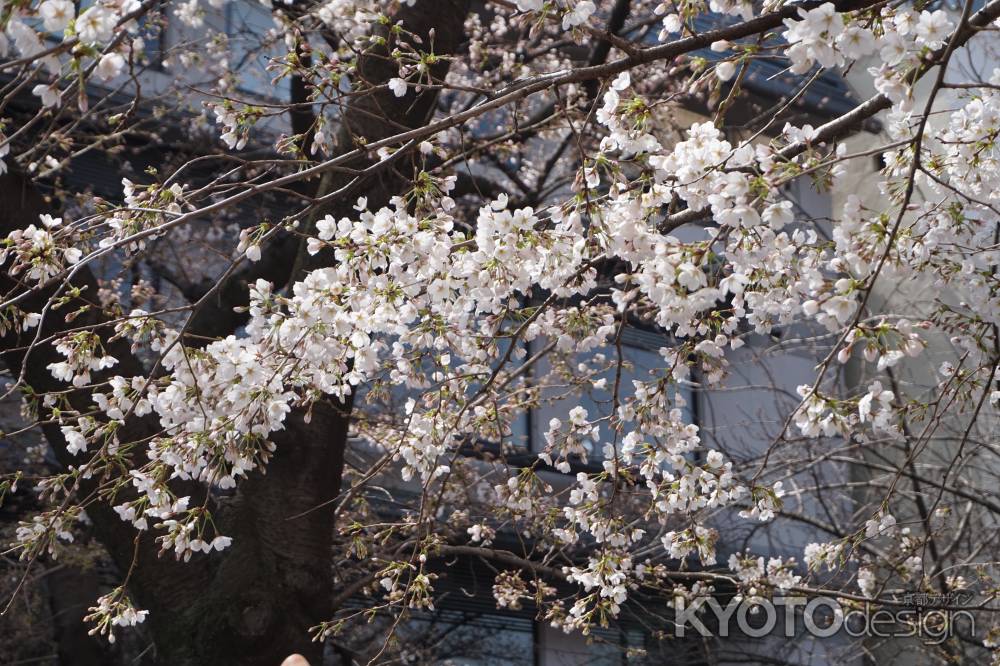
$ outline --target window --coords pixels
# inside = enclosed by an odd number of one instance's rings
[[[629,647],[644,647],[646,637],[641,631],[610,628],[593,630],[589,638],[577,633],[567,634],[544,623],[521,617],[491,613],[472,613],[441,609],[432,614],[416,614],[398,629],[399,644],[405,646],[400,659],[415,663],[442,666],[612,666],[621,666],[630,662],[625,654]]]
[[[540,643],[538,652],[540,657],[538,666],[623,666],[629,663],[642,663],[627,659],[627,649],[631,647],[643,647],[645,636],[639,631],[626,631],[616,628],[596,628],[592,630],[589,638],[577,633],[566,634],[562,631],[543,624],[539,624]]]
[[[139,36],[143,39],[144,53],[144,63],[150,67],[158,70],[162,69],[162,65],[167,45],[166,39],[167,23],[167,14],[164,10],[164,5],[160,5],[159,13],[147,14],[139,20]]]
[[[534,663],[534,634],[531,621],[521,618],[487,614],[473,614],[443,610],[428,616],[415,616],[399,628],[398,636],[400,644],[405,646],[401,658],[413,664],[432,664],[436,666],[521,666]]]
[[[288,99],[290,95],[290,80],[287,76],[272,85],[276,72],[268,71],[267,66],[273,61],[284,57],[287,53],[282,34],[275,21],[270,9],[254,1],[235,1],[228,4],[226,10],[226,32],[229,38],[230,64],[239,77],[237,86],[240,91],[266,99]]]

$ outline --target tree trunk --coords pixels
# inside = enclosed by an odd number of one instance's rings
[[[277,448],[265,475],[255,472],[239,486],[235,495],[212,503],[221,529],[235,540],[224,553],[194,556],[188,564],[158,556],[153,534],[136,532],[106,505],[95,503],[87,508],[95,533],[122,572],[130,569],[135,554],[138,558],[128,589],[137,606],[151,611],[147,621],[155,643],[155,662],[172,666],[205,665],[278,666],[290,653],[299,652],[315,666],[322,662],[322,644],[310,641],[309,628],[329,618],[332,612],[333,500],[339,493],[351,406],[324,400],[314,404],[309,424],[299,412],[288,416],[285,429],[272,436]],[[350,149],[357,134],[371,140],[397,133],[399,126],[418,127],[432,116],[436,92],[400,99],[384,90],[360,99],[355,113],[348,110],[338,148]],[[450,0],[400,8],[397,18],[426,40],[434,28],[437,54],[453,53],[461,42],[468,0]],[[10,331],[0,340],[0,357],[15,377],[24,371],[26,383],[37,393],[67,388],[53,378],[45,366],[61,358],[50,343],[25,351],[36,335],[32,332]],[[38,221],[39,214],[54,211],[26,177],[12,173],[0,177],[0,236]],[[46,316],[42,334],[47,337],[67,327],[60,317],[97,293],[96,278],[83,268],[73,283],[85,288],[78,300]],[[108,353],[120,360],[113,372],[97,373],[95,382],[116,374],[139,377],[146,372],[124,339],[105,345]],[[378,56],[362,58],[358,72],[376,86],[397,74]],[[121,438],[134,441],[153,436],[159,428],[155,417],[131,418],[121,430]],[[363,193],[383,203],[401,187],[403,180],[388,176],[375,183],[365,183]],[[58,425],[41,427],[61,464],[68,465],[80,462],[69,453]],[[73,322],[73,326],[101,327],[107,320],[95,306]],[[21,304],[26,311],[39,312],[56,287],[37,292]],[[192,504],[205,499],[205,489],[194,483],[177,483],[177,493],[192,496]],[[5,272],[0,278],[0,292],[8,296],[28,287]],[[70,399],[80,411],[92,407],[90,392],[76,389]],[[203,312],[194,319],[196,327],[214,331],[210,317]],[[79,497],[91,492],[101,480],[82,481]],[[236,302],[220,302],[210,309],[231,312]],[[443,78],[448,66],[446,59],[433,72]],[[334,210],[350,208],[347,200],[334,204]],[[383,115],[384,120],[372,120],[371,113]],[[103,338],[111,337],[105,325]]]

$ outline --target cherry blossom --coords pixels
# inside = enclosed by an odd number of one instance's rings
[[[990,526],[998,377],[997,203],[1000,198],[1000,68],[965,80],[957,59],[986,43],[1000,12],[996,1],[966,12],[868,3],[755,4],[739,1],[636,3],[617,27],[609,3],[575,0],[497,2],[420,26],[427,3],[332,0],[307,8],[274,2],[258,44],[270,89],[251,90],[235,56],[235,37],[217,31],[222,2],[100,2],[76,12],[68,0],[45,0],[13,9],[4,28],[14,43],[9,70],[35,106],[15,123],[0,117],[1,166],[40,189],[40,206],[0,241],[5,278],[0,334],[11,337],[10,394],[21,393],[25,415],[71,463],[36,483],[42,509],[17,527],[14,546],[27,562],[58,554],[99,503],[99,517],[184,566],[237,561],[257,546],[238,520],[280,500],[284,517],[319,519],[340,552],[323,560],[371,617],[403,618],[410,610],[435,611],[449,560],[482,557],[498,570],[486,589],[500,609],[538,608],[538,620],[565,631],[594,632],[649,595],[674,606],[732,588],[751,605],[791,591],[899,607],[904,592],[967,585],[990,610],[995,557],[968,537]],[[319,436],[332,438],[318,456],[340,456],[323,498],[253,497]],[[152,103],[138,82],[150,76],[138,20],[164,21],[183,31],[162,64],[181,84],[161,78]],[[147,618],[130,600],[132,566],[121,567],[126,579],[89,610],[93,631],[108,637]],[[66,191],[76,160],[96,150],[116,159],[115,196]],[[358,619],[346,605],[311,627],[325,641]],[[166,160],[127,152],[139,140],[185,144]],[[772,65],[792,84],[788,93],[763,100]],[[842,114],[827,89],[846,80],[857,97]],[[791,523],[808,525],[804,538],[772,539]],[[177,127],[157,126],[175,110]]]

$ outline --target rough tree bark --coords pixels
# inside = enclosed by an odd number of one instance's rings
[[[307,629],[330,616],[333,596],[331,569],[333,559],[334,511],[330,500],[339,494],[351,405],[322,401],[314,405],[308,424],[301,413],[290,414],[284,430],[273,435],[277,450],[264,476],[253,473],[230,498],[211,498],[221,529],[235,540],[224,553],[193,558],[190,563],[178,563],[171,557],[159,558],[153,537],[147,533],[139,536],[109,508],[96,503],[87,509],[95,532],[122,572],[138,557],[128,590],[139,606],[150,610],[149,623],[158,664],[275,666],[294,651],[305,655],[313,664],[321,664],[321,646],[310,641]],[[352,149],[359,135],[370,141],[427,123],[434,111],[436,92],[397,98],[385,89],[358,99],[344,110],[344,128],[337,140],[337,150]],[[395,17],[429,43],[432,28],[436,54],[454,53],[463,40],[463,24],[470,5],[467,0],[426,1],[400,8]],[[27,351],[36,331],[10,331],[0,341],[0,357],[14,377],[24,371],[26,384],[39,392],[63,388],[45,368],[59,357],[51,345],[44,344]],[[54,212],[28,178],[13,173],[0,177],[0,236],[38,221],[39,213]],[[232,308],[246,303],[247,276],[241,274],[219,289],[219,297],[193,315],[192,331],[203,336],[228,335],[242,323]],[[375,182],[364,183],[327,209],[332,214],[347,214],[354,199],[364,193],[376,206],[401,190],[405,178],[385,173]],[[358,74],[378,86],[397,74],[385,50],[362,57]],[[106,347],[119,362],[112,372],[96,375],[98,381],[112,374],[141,375],[145,369],[122,339]],[[155,418],[130,418],[122,430],[123,441],[143,440],[159,432]],[[329,258],[299,259],[295,272],[286,269],[301,253],[295,244],[288,244],[278,285]],[[59,313],[82,306],[98,292],[95,276],[84,268],[73,283],[85,290]],[[45,425],[43,431],[63,466],[81,462],[66,452],[66,443],[57,425]],[[107,319],[93,306],[72,324],[100,327]],[[43,338],[67,328],[58,313],[49,313],[43,324]],[[55,288],[36,293],[22,307],[38,312]],[[11,275],[0,275],[0,293],[9,294],[23,287]],[[78,389],[71,394],[72,403],[81,410],[91,406],[90,392]],[[179,494],[204,498],[204,491],[195,484],[177,484]],[[80,482],[79,496],[94,492],[101,479]],[[449,62],[444,58],[434,69],[435,76],[444,78]]]

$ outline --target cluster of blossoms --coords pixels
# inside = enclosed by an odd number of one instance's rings
[[[978,199],[996,201],[1000,194],[1000,158],[997,143],[997,129],[1000,125],[999,93],[994,87],[970,95],[963,105],[950,115],[948,125],[941,134],[940,145],[943,150],[940,173],[951,182],[961,183],[964,191]],[[1000,69],[994,69],[989,80],[991,86],[1000,86]],[[940,191],[941,185],[929,179],[929,185]]]
[[[955,26],[945,10],[925,11],[918,13],[905,7],[895,10],[886,7],[881,15],[883,35],[878,45],[881,65],[869,70],[877,89],[891,99],[901,110],[908,111],[912,105],[913,99],[907,76],[920,65],[922,59],[928,51],[940,49]]]
[[[357,218],[320,219],[308,252],[332,251],[337,266],[312,271],[283,297],[260,279],[253,288],[245,337],[229,336],[200,350],[170,344],[161,362],[170,373],[141,396],[137,381],[120,378],[96,402],[111,419],[130,409],[155,411],[166,434],[150,443],[149,456],[176,477],[197,479],[226,489],[267,460],[274,449],[267,437],[280,429],[290,410],[323,394],[342,397],[386,371],[397,384],[425,390],[431,382],[446,388],[452,409],[439,409],[441,392],[406,402],[406,428],[376,442],[402,462],[404,480],[416,474],[426,483],[451,471],[440,459],[479,428],[484,386],[498,377],[491,367],[504,356],[496,342],[512,300],[540,289],[564,298],[590,293],[597,278],[594,262],[611,256],[632,263],[638,271],[617,277],[612,300],[622,308],[638,294],[652,306],[656,323],[682,338],[693,338],[692,348],[712,382],[724,376],[724,346],[739,346],[733,335],[742,319],[764,329],[800,314],[843,326],[850,312],[850,283],[825,278],[816,236],[786,229],[790,215],[786,203],[755,195],[746,166],[769,164],[769,151],[734,147],[709,123],[692,126],[688,138],[668,150],[626,118],[636,107],[619,103],[629,79],[619,77],[606,95],[602,118],[611,132],[602,149],[644,155],[657,174],[651,188],[640,193],[613,188],[585,227],[579,213],[554,207],[541,216],[530,208],[510,210],[505,196],[481,208],[473,236],[457,230],[447,202],[425,215],[412,214],[401,199],[375,212],[359,202]],[[695,465],[685,455],[699,447],[697,432],[670,403],[668,383],[639,383],[611,418],[633,426],[618,451],[605,444],[604,469],[609,476],[639,461],[656,515],[685,514],[731,505],[751,495],[750,516],[768,519],[777,507],[780,488],[747,491],[718,452],[710,452],[704,465]],[[623,534],[608,514],[597,482],[581,473],[564,510],[563,539],[576,541],[583,532],[609,548],[588,567],[573,570],[570,577],[611,603],[604,611],[615,615],[623,597],[628,547],[642,538],[642,530]],[[610,341],[616,327],[613,315],[589,320],[575,308],[543,308],[508,332],[527,342],[553,337],[560,352],[584,353]],[[201,548],[198,518],[165,496],[157,482],[142,482],[143,501],[120,507],[122,517],[144,528],[146,515],[164,519],[169,532],[165,545],[185,557]],[[645,220],[673,197],[682,198],[692,210],[709,209],[720,223],[699,247],[661,233]],[[599,435],[585,408],[569,411],[570,433],[561,435],[562,421],[553,419],[543,460],[565,470],[570,456],[584,454],[580,439]],[[698,527],[662,537],[665,552],[678,559],[695,552],[705,564],[714,562],[715,531]],[[859,418],[884,428],[892,414],[884,391],[875,389],[858,403]],[[714,334],[704,329],[698,314],[728,296],[734,298],[735,312]],[[86,381],[85,369],[108,358],[82,354],[83,343],[63,351],[74,360],[59,374]],[[732,271],[717,279],[703,259],[710,247],[722,243]],[[518,483],[502,487],[509,507],[531,508]],[[817,424],[825,403],[812,391],[815,408],[803,409]],[[570,612],[578,620],[594,610],[584,601]],[[789,301],[811,297],[798,310],[772,304]],[[674,379],[684,377],[688,364],[675,364]],[[677,351],[664,350],[665,360],[676,360]],[[817,425],[832,435],[839,428]]]
[[[830,570],[836,569],[838,565],[838,560],[843,556],[843,546],[840,544],[826,543],[822,544],[818,543],[809,543],[804,550],[804,562],[810,570],[820,570],[823,566]]]
[[[373,3],[366,0],[328,0],[327,2],[319,4],[314,11],[317,18],[326,25],[344,35],[348,41],[353,41],[363,36],[369,24],[377,18],[377,13],[373,11]]]
[[[581,630],[586,633],[594,623],[595,618],[616,617],[628,595],[627,587],[634,568],[630,557],[611,551],[603,551],[598,556],[589,558],[588,567],[567,567],[566,572],[568,580],[580,584],[586,595],[577,599],[571,608],[562,628],[567,633],[576,629]]]
[[[876,514],[867,520],[863,528],[863,534],[866,541],[890,545],[894,555],[888,559],[875,558],[869,555],[862,557],[862,563],[856,574],[856,583],[859,589],[865,596],[874,597],[879,593],[879,587],[884,585],[887,578],[896,575],[901,582],[922,583],[927,582],[922,578],[925,553],[920,538],[914,538],[909,527],[900,528],[895,517],[885,510],[879,510]],[[841,557],[842,547],[827,543],[823,550],[814,550],[817,561],[825,561],[829,568],[831,557]],[[957,584],[949,589],[960,589],[965,585]]]
[[[805,399],[795,415],[795,424],[805,436],[816,436],[821,433],[827,437],[839,435],[844,436],[854,433],[857,437],[863,437],[862,428],[865,424],[870,424],[874,432],[884,435],[899,436],[898,428],[895,421],[898,416],[894,405],[895,397],[892,391],[884,389],[882,383],[876,380],[868,388],[868,392],[856,399],[856,408],[852,411],[852,401],[839,401],[824,395],[819,391],[808,385],[803,385],[798,388],[799,394]]]
[[[796,566],[795,559],[784,561],[780,558],[769,558],[765,565],[765,558],[760,556],[755,558],[746,554],[735,553],[730,556],[728,563],[729,567],[736,575],[748,602],[752,603],[763,598],[761,594],[767,590],[788,591],[798,584],[802,577],[794,574]]]
[[[136,609],[127,595],[123,587],[119,587],[110,593],[102,596],[98,599],[97,606],[89,608],[90,613],[84,620],[94,625],[89,632],[90,635],[98,634],[106,637],[110,643],[114,643],[116,639],[114,632],[115,627],[133,627],[144,622],[149,611]]]
[[[290,410],[323,394],[342,397],[387,373],[395,384],[425,390],[431,381],[444,388],[405,403],[405,428],[386,432],[374,443],[401,461],[404,480],[416,474],[425,484],[451,472],[441,459],[477,432],[488,417],[482,397],[489,382],[507,382],[492,369],[505,355],[496,341],[511,302],[540,288],[564,299],[592,291],[597,275],[593,263],[606,256],[636,258],[643,243],[681,244],[648,228],[632,241],[594,226],[589,239],[579,215],[552,208],[544,220],[530,208],[510,210],[505,196],[480,210],[474,236],[457,230],[446,205],[420,217],[410,213],[401,199],[373,213],[360,201],[358,219],[320,219],[309,252],[332,251],[337,266],[313,271],[282,296],[261,279],[252,287],[246,335],[217,341],[200,350],[166,342],[161,362],[169,375],[146,386],[120,377],[95,402],[112,419],[131,409],[155,412],[165,434],[149,443],[148,457],[167,471],[134,478],[142,500],[118,507],[121,517],[145,528],[151,516],[169,531],[163,546],[186,558],[199,548],[203,518],[179,505],[155,479],[166,476],[200,480],[226,489],[267,461],[274,449],[268,436],[281,429]],[[638,381],[613,418],[634,428],[618,447],[603,444],[605,474],[623,473],[636,463],[650,491],[650,508],[663,517],[720,508],[738,502],[749,494],[720,453],[710,452],[704,464],[693,464],[687,455],[700,447],[697,431],[672,404],[669,378],[652,383]],[[596,316],[574,308],[541,308],[508,332],[527,342],[552,339],[561,353],[584,354],[608,343],[617,328],[612,314]],[[584,534],[608,547],[606,558],[620,558],[642,538],[643,530],[625,531],[609,516],[597,481],[580,474],[564,513],[563,540],[576,541]],[[658,267],[678,275],[673,292],[648,281],[640,284],[666,298],[657,319],[694,336],[696,313],[689,304],[673,312],[693,289],[709,289],[706,305],[720,297],[690,260],[677,256],[678,268]],[[562,422],[553,422],[549,441],[561,467],[579,453],[582,436],[600,437],[584,408],[569,410],[570,434],[557,436]],[[694,349],[714,369],[729,338],[723,335],[699,342]],[[531,510],[529,495],[515,500],[521,485],[504,485],[507,507]],[[703,560],[714,561],[711,529],[693,535]],[[767,520],[772,491],[759,493],[752,514]],[[614,603],[605,611],[615,615],[623,591],[599,593]],[[598,574],[589,568],[573,574],[582,581]],[[628,205],[624,194],[609,203],[611,207]],[[445,394],[451,408],[439,408]],[[702,278],[684,278],[685,270]]]
[[[918,64],[926,49],[935,50],[941,47],[954,26],[946,11],[939,9],[935,11],[885,8],[879,19],[881,36],[877,37],[871,28],[845,20],[832,3],[825,3],[811,10],[799,9],[800,21],[787,19],[785,37],[790,45],[786,53],[792,63],[791,72],[804,75],[817,64],[825,68],[844,66],[846,61],[857,61],[878,51],[883,66],[871,70],[877,88],[895,101],[901,101],[909,96],[909,86],[904,77]]]
[[[710,528],[696,526],[679,532],[672,531],[665,533],[661,540],[664,548],[671,558],[682,560],[686,558],[692,553],[697,553],[699,560],[706,565],[716,564],[716,543],[719,536],[717,531]]]
[[[567,433],[561,433],[563,426],[562,421],[555,417],[550,420],[548,430],[545,434],[547,449],[538,456],[547,464],[555,467],[559,472],[568,473],[571,469],[570,456],[576,456],[586,464],[588,451],[585,442],[598,440],[600,436],[600,430],[598,426],[587,422],[588,413],[585,408],[578,406],[568,411],[569,429]],[[551,450],[557,451],[557,455],[554,463]]]
[[[816,64],[826,68],[843,65],[845,57],[855,59],[871,54],[875,47],[875,40],[871,32],[862,27],[852,26],[845,31],[845,20],[832,3],[826,3],[814,9],[808,10],[800,8],[798,12],[802,20],[798,21],[787,19],[785,22],[788,29],[784,35],[790,45],[786,53],[792,64],[791,70],[798,74],[805,74]]]
[[[124,206],[109,216],[107,220],[108,232],[101,237],[98,246],[103,249],[122,247],[131,252],[138,252],[145,248],[149,238],[161,237],[167,231],[166,226],[171,220],[181,215],[185,204],[185,186],[177,183],[162,187],[157,185],[138,186],[127,178],[122,178]]]
[[[66,360],[49,364],[47,368],[57,380],[69,382],[78,387],[91,383],[91,372],[103,370],[114,366],[118,362],[116,358],[105,353],[102,340],[99,335],[89,331],[82,331],[64,338],[56,343],[56,350],[66,358]],[[142,381],[141,377],[136,380]]]
[[[60,542],[72,543],[75,538],[72,529],[80,514],[78,510],[73,513],[48,512],[34,516],[30,522],[22,521],[18,526],[16,532],[16,541],[21,550],[21,559],[27,559],[36,555],[43,550],[53,558],[58,557]]]
[[[165,519],[187,512],[190,497],[174,498],[163,483],[138,470],[130,470],[131,485],[141,494],[137,500],[116,505],[114,509],[121,520],[132,523],[136,529],[145,530],[149,528],[148,518]],[[189,540],[184,538],[176,552],[178,556],[188,556],[187,549],[182,546]],[[172,543],[179,541],[175,538]]]
[[[707,10],[719,14],[727,16],[739,16],[745,21],[754,17],[754,4],[745,0],[710,0],[707,4],[700,0],[692,0],[685,2],[661,2],[655,6],[654,13],[662,17],[662,29],[659,34],[659,39],[666,42],[671,36],[681,32],[686,20]]]
[[[589,0],[516,0],[516,5],[519,10],[526,12],[536,12],[553,9],[560,13],[562,18],[562,29],[567,30],[585,24],[597,9],[595,3]]]
[[[25,228],[11,231],[6,238],[0,241],[0,264],[5,264],[10,259],[8,270],[11,275],[23,274],[26,279],[42,284],[63,272],[66,267],[76,264],[82,257],[82,250],[72,245],[72,239],[57,238],[61,231],[62,219],[43,214],[40,219],[41,227],[32,224]]]
[[[785,21],[786,55],[795,74],[844,66],[878,53],[873,85],[891,101],[878,202],[851,194],[826,219],[803,223],[783,187],[812,177],[823,187],[838,188],[846,181],[847,146],[830,144],[815,127],[793,125],[747,140],[723,129],[721,119],[693,122],[675,142],[657,125],[664,103],[649,99],[651,86],[626,69],[608,81],[595,115],[598,138],[574,166],[572,191],[537,197],[491,196],[466,220],[452,176],[439,175],[427,164],[446,154],[444,134],[419,142],[413,156],[424,163],[412,190],[376,206],[361,197],[351,214],[321,217],[303,241],[307,255],[326,266],[299,274],[285,287],[260,278],[250,281],[245,326],[226,337],[194,342],[160,316],[136,309],[115,323],[115,336],[158,354],[154,376],[111,376],[91,388],[92,413],[54,409],[69,454],[118,455],[118,430],[132,417],[156,420],[158,433],[141,443],[147,462],[123,476],[110,494],[119,519],[156,534],[162,551],[184,560],[231,546],[206,509],[170,490],[175,478],[229,492],[255,471],[264,471],[292,414],[310,412],[318,400],[396,400],[390,415],[355,428],[363,442],[400,481],[451,501],[469,468],[458,455],[486,441],[507,452],[518,415],[545,406],[544,447],[526,465],[479,474],[469,483],[488,513],[451,513],[450,528],[474,547],[493,545],[507,531],[560,551],[573,547],[587,555],[555,570],[579,590],[571,602],[553,604],[549,619],[567,631],[584,630],[618,616],[634,589],[669,578],[635,555],[644,551],[682,567],[714,567],[724,555],[717,518],[769,521],[784,510],[785,486],[762,469],[753,471],[690,419],[683,390],[723,388],[736,356],[751,336],[815,328],[830,335],[832,347],[815,383],[802,384],[788,420],[805,440],[822,437],[866,445],[902,440],[909,411],[894,382],[866,377],[843,398],[826,375],[833,359],[887,375],[924,351],[935,325],[947,334],[963,361],[941,366],[939,392],[990,388],[996,369],[986,342],[998,323],[996,202],[1000,196],[1000,99],[990,86],[955,94],[954,107],[930,121],[914,113],[913,80],[956,27],[946,12],[897,7],[846,15],[827,2]],[[0,262],[10,275],[40,285],[67,274],[92,246],[97,254],[138,257],[215,196],[170,179],[144,187],[124,178],[124,206],[101,211],[90,236],[50,215],[0,243]],[[861,561],[855,581],[865,596],[879,596],[889,567],[904,580],[919,580],[924,542],[899,527],[885,506],[855,534],[857,542],[890,543],[899,551],[890,566],[855,556],[845,542],[806,545],[803,571],[795,559],[734,553],[725,564],[750,602],[797,587],[807,575],[836,571],[850,558]],[[82,57],[100,80],[116,78],[138,50],[136,40],[115,40],[137,1],[97,3],[79,14],[68,0],[43,0],[34,12],[15,10],[4,29],[27,58],[45,50],[29,18],[88,47]],[[75,331],[50,340],[63,359],[47,366],[53,378],[82,390],[118,364],[96,331]],[[401,103],[433,86],[434,51],[403,43],[389,52],[391,76],[374,89]],[[379,562],[377,584],[389,604],[432,609],[435,575],[415,562]],[[329,0],[306,13],[357,45],[375,24],[404,35],[407,26],[384,21],[378,4]],[[956,295],[955,303],[909,316],[871,315],[875,280],[893,280]],[[518,17],[584,35],[598,8],[588,0],[517,0]],[[264,110],[227,101],[207,103],[229,151],[244,150]],[[636,320],[671,342],[651,353],[655,366],[637,378],[623,376],[622,331]],[[555,596],[555,590],[507,571],[497,577],[492,593],[500,607],[518,609],[525,600]],[[90,618],[102,634],[144,619],[120,589],[100,599]],[[25,552],[71,538],[69,517],[42,515],[17,530]],[[244,227],[229,257],[261,262],[272,225]],[[33,90],[45,108],[65,102],[60,58],[45,55],[40,64],[52,75]],[[694,2],[657,6],[666,40],[706,7]],[[351,89],[353,68],[338,56],[317,58],[336,81],[328,90]],[[311,155],[332,155],[330,121],[322,118],[311,131]],[[710,0],[708,10],[749,20],[755,7],[741,0]],[[174,10],[187,26],[202,26],[204,7],[189,0]],[[37,327],[42,314],[16,312],[10,329]],[[720,39],[711,50],[738,49],[750,60],[753,49]],[[420,520],[438,520],[447,512],[421,505]],[[734,63],[716,66],[717,79],[732,80]],[[289,55],[304,47],[289,27]],[[85,462],[73,472],[94,475],[101,466]],[[710,594],[712,589],[696,585],[677,594]],[[384,146],[376,154],[386,162],[396,149]],[[120,301],[109,287],[102,305]],[[610,397],[579,404],[591,392]],[[323,84],[309,102],[322,105]],[[929,193],[916,201],[914,185]]]

